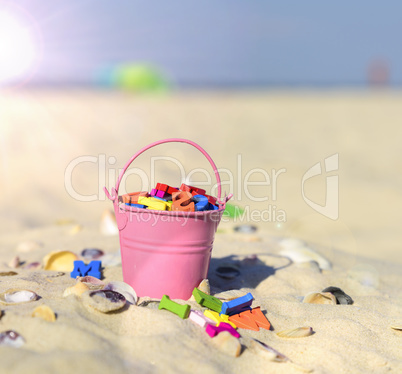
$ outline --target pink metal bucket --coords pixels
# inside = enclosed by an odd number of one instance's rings
[[[111,194],[104,188],[106,194],[113,202],[115,214],[119,230],[123,277],[124,281],[133,287],[139,296],[147,296],[160,299],[165,293],[172,298],[189,299],[193,290],[201,281],[207,277],[215,233],[230,195],[221,202],[221,180],[215,164],[207,152],[194,142],[183,139],[174,138],[155,142],[141,149],[129,160],[120,174],[115,188],[111,190]],[[161,211],[135,208],[120,203],[118,193],[121,180],[128,167],[143,152],[157,145],[171,142],[180,142],[190,144],[199,150],[210,162],[217,180],[219,209],[215,210],[195,212]]]

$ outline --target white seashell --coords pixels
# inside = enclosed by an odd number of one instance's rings
[[[96,291],[89,291],[82,294],[82,300],[85,306],[95,309],[101,312],[106,313],[118,310],[124,307],[126,303],[125,297],[121,294],[115,291],[107,290],[98,290]]]
[[[119,250],[118,252],[105,254],[105,255],[97,259],[100,260],[102,262],[102,266],[107,267],[105,266],[110,266],[110,267],[114,266],[118,266],[121,265],[121,256]]]
[[[38,299],[40,297],[34,292],[29,290],[15,289],[10,289],[0,294],[0,301],[6,304],[13,304],[24,303],[34,301]]]
[[[237,338],[233,336],[227,331],[223,331],[211,339],[213,344],[222,352],[228,355],[233,357],[237,357],[240,355],[241,351],[241,344],[238,338]]]
[[[16,249],[17,251],[22,253],[26,253],[30,252],[35,251],[43,247],[43,244],[39,242],[33,241],[25,241],[18,244]]]
[[[3,346],[10,346],[16,348],[18,348],[25,344],[25,340],[21,335],[14,331],[10,330],[8,330],[0,333],[0,345]]]
[[[303,300],[303,303],[322,304],[336,305],[337,303],[336,297],[331,293],[329,292],[313,292],[306,295]]]
[[[104,252],[100,249],[94,248],[85,248],[81,253],[81,257],[88,261],[96,260],[103,256],[104,256]]]
[[[116,220],[113,212],[108,209],[106,209],[103,213],[101,218],[100,227],[100,232],[104,235],[117,235],[119,232]]]
[[[252,338],[251,341],[251,348],[260,354],[264,355],[267,358],[272,361],[280,362],[284,362],[291,361],[286,356],[277,351],[271,347],[260,341]]]
[[[108,290],[115,291],[123,295],[130,304],[136,305],[138,299],[137,295],[135,291],[131,286],[124,282],[117,281],[113,281],[109,283],[104,287],[104,290]]]
[[[221,300],[228,301],[244,296],[248,293],[247,292],[239,290],[229,290],[227,291],[221,292],[214,295],[214,297],[215,297]]]
[[[72,272],[74,268],[74,261],[79,260],[76,254],[72,252],[68,251],[53,251],[44,257],[43,262],[45,270],[49,270],[65,272]]]
[[[279,253],[283,256],[287,257],[296,263],[301,263],[305,262],[316,261],[321,269],[328,270],[332,268],[332,266],[330,262],[320,254],[306,245],[304,242],[298,240],[292,239],[285,239],[280,242],[280,245],[283,249]]]
[[[283,330],[283,331],[277,333],[276,335],[280,337],[287,338],[297,338],[309,336],[313,334],[313,329],[310,327],[299,327],[299,328]]]
[[[391,325],[390,324],[390,328],[394,329],[395,330],[401,330],[402,332],[402,323],[395,323]]]
[[[63,294],[63,297],[68,297],[66,296],[73,295],[80,296],[85,292],[90,290],[90,289],[87,284],[81,282],[77,282],[77,284],[73,286],[66,289],[65,290]]]
[[[53,311],[49,306],[45,305],[40,305],[34,309],[31,316],[34,317],[42,318],[43,320],[51,322],[54,322],[56,319],[55,313]]]
[[[14,268],[18,268],[20,265],[20,260],[19,256],[16,256],[12,258],[8,264],[9,267]]]

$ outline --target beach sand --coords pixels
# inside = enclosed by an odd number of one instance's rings
[[[179,92],[168,95],[142,96],[116,92],[76,90],[27,90],[0,93],[1,192],[0,197],[0,272],[17,272],[13,276],[0,276],[0,293],[12,288],[32,290],[40,296],[38,300],[18,305],[2,305],[1,331],[14,330],[24,337],[26,343],[18,348],[2,346],[1,371],[9,373],[36,372],[45,373],[132,372],[229,373],[255,372],[294,373],[312,370],[318,373],[381,373],[402,371],[401,332],[389,326],[402,326],[401,306],[402,266],[400,221],[402,217],[400,123],[402,116],[401,93],[392,91],[230,92]],[[76,283],[69,275],[40,269],[10,268],[9,263],[17,254],[24,263],[42,260],[48,252],[65,249],[79,255],[84,248],[100,248],[107,253],[118,254],[119,235],[103,235],[99,228],[102,212],[113,207],[102,191],[103,186],[112,187],[116,179],[114,169],[121,169],[138,149],[156,140],[173,137],[188,138],[204,147],[221,170],[224,191],[234,193],[233,203],[245,208],[249,214],[240,219],[222,222],[216,234],[209,275],[212,293],[234,289],[250,292],[254,295],[253,307],[260,306],[271,324],[271,330],[255,331],[240,329],[242,350],[238,358],[226,353],[198,326],[167,311],[159,311],[157,301],[144,306],[128,305],[121,311],[107,314],[88,309],[78,296],[62,297],[64,290]],[[201,154],[185,145],[163,145],[141,156],[132,166],[143,169],[147,176],[152,176],[151,157],[157,166],[153,182],[180,184],[180,170],[174,160],[180,160],[187,174],[196,167],[212,170]],[[316,263],[293,263],[280,254],[286,239],[302,240],[333,264],[330,269],[319,269]],[[339,219],[333,220],[318,212],[306,203],[306,199],[325,206],[327,176],[339,176]],[[329,286],[339,287],[354,299],[353,305],[322,305],[302,303],[303,297],[310,292],[318,292]],[[260,340],[289,358],[293,363],[272,361],[268,355],[252,346],[251,338]],[[311,326],[315,334],[300,338],[281,338],[275,334],[281,330]],[[34,307],[43,304],[50,306],[57,315],[55,323],[31,317]],[[230,281],[217,277],[215,269],[222,264],[237,265],[241,274]],[[121,264],[104,268],[104,282],[122,280]],[[141,170],[135,170],[124,186],[127,192],[139,189]],[[303,175],[319,162],[323,173],[306,181],[302,195]],[[338,154],[339,168],[325,173],[325,158]],[[250,235],[234,232],[234,226],[252,224],[259,229]],[[208,178],[200,171],[189,178],[196,185]],[[244,180],[265,182],[263,185],[247,186]],[[20,243],[37,242],[24,250]],[[202,309],[196,302],[189,302],[192,308]],[[170,156],[164,162],[155,157]],[[274,174],[281,171],[274,184]],[[257,259],[246,259],[257,254]]]

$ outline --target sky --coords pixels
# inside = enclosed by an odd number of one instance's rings
[[[0,10],[16,13],[27,29],[32,31],[32,40],[36,47],[34,69],[29,74],[29,83],[91,83],[98,71],[106,67],[124,63],[145,63],[156,67],[178,85],[246,85],[366,85],[368,65],[376,60],[384,61],[390,72],[390,85],[402,85],[402,50],[399,38],[402,34],[402,2],[391,0],[381,2],[366,0],[327,2],[315,0],[291,0],[275,1],[249,0],[209,0],[197,1],[189,0],[149,1],[127,0],[32,0],[7,1],[0,0]],[[6,52],[10,42],[5,41],[0,35],[0,51]],[[14,40],[15,34],[5,32]]]

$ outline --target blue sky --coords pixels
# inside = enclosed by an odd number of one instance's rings
[[[308,85],[333,84],[365,84],[367,75],[367,68],[370,62],[376,59],[384,60],[389,64],[392,84],[402,84],[402,51],[399,38],[402,34],[402,3],[391,0],[380,2],[359,0],[330,2],[308,0],[300,1],[224,0],[220,1],[212,0],[195,1],[191,0],[147,1],[125,0],[21,0],[17,3],[26,9],[36,21],[41,31],[43,42],[42,56],[33,79],[37,82],[89,82],[96,71],[103,66],[125,62],[148,62],[158,67],[179,84],[213,85],[250,84]]]

